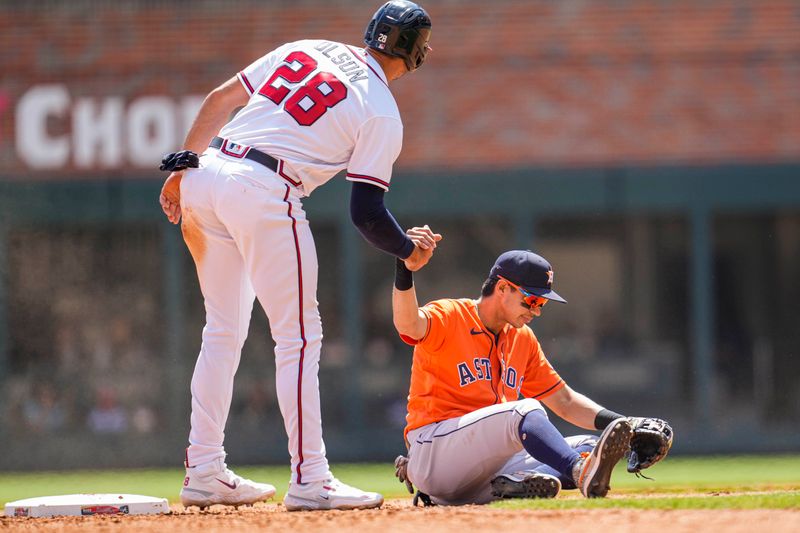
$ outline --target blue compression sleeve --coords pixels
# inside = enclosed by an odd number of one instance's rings
[[[387,253],[403,259],[408,258],[413,251],[414,245],[385,206],[383,202],[384,191],[379,187],[365,183],[354,182],[351,191],[350,209],[351,219],[363,237],[375,247]]]
[[[523,446],[530,455],[539,461],[551,467],[568,478],[572,478],[572,467],[579,458],[579,453],[571,447],[542,411],[534,410],[525,415],[519,427],[519,432]]]

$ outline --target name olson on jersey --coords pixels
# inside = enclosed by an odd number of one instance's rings
[[[491,381],[492,379],[490,358],[474,358],[472,362],[473,368],[470,368],[468,362],[462,362],[457,365],[457,370],[461,387],[474,383],[481,380]],[[517,388],[517,372],[514,368],[509,366],[502,377],[502,379],[506,386],[513,389]]]
[[[331,61],[342,73],[346,75],[351,83],[356,81],[365,80],[368,78],[366,70],[362,68],[363,63],[356,60],[349,51],[342,51],[340,44],[324,41],[314,48],[319,51]]]

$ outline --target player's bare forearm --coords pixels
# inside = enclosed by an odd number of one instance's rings
[[[393,320],[395,327],[399,334],[407,336],[413,339],[418,340],[424,336],[427,326],[427,319],[419,308],[415,289],[413,286],[407,290],[400,290],[394,287],[392,297]]]
[[[427,319],[425,315],[419,308],[418,301],[414,285],[410,282],[411,274],[405,271],[408,277],[402,278],[410,287],[406,289],[404,285],[399,285],[403,288],[398,290],[398,284],[393,287],[392,303],[393,313],[393,321],[398,333],[416,340],[421,339],[425,334],[427,327]],[[438,243],[443,237],[439,234],[434,233],[426,224],[422,227],[413,227],[406,231],[407,236],[411,239],[415,246],[410,256],[403,261],[398,263],[398,275],[400,275],[403,266],[411,271],[419,270],[429,261]]]
[[[203,153],[215,134],[226,124],[233,110],[247,103],[249,97],[247,92],[241,85],[237,77],[233,77],[212,91],[205,99],[187,135],[184,145],[184,149],[197,153]],[[159,201],[163,211],[171,223],[178,224],[181,218],[180,197],[180,184],[183,177],[184,171],[177,171],[171,173],[166,179],[161,191]]]
[[[584,395],[575,391],[568,386],[565,386],[554,394],[541,401],[556,414],[563,419],[579,427],[591,430],[595,430],[595,419],[597,414],[603,407]]]
[[[187,135],[184,145],[184,149],[191,150],[199,154],[206,150],[211,140],[229,120],[232,112],[237,108],[246,104],[249,99],[248,94],[237,77],[233,77],[209,93],[206,97]]]

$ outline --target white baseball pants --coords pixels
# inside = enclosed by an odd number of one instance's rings
[[[202,345],[191,382],[192,407],[187,464],[193,466],[224,457],[224,431],[233,393],[234,378],[248,330],[254,299],[258,298],[267,315],[275,347],[277,395],[288,439],[293,483],[318,481],[330,476],[322,434],[318,374],[322,331],[316,296],[318,265],[313,237],[297,190],[269,169],[245,159],[235,159],[210,148],[200,159],[200,168],[188,170],[181,183],[182,232],[194,259],[205,304],[206,322],[202,335]]]

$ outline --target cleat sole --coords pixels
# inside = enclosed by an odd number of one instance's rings
[[[492,480],[491,484],[493,496],[501,498],[527,498],[548,499],[555,498],[561,490],[561,484],[559,480],[553,476],[537,475],[532,475],[520,481],[515,481],[505,476],[500,476]]]
[[[593,471],[589,474],[591,479],[584,494],[588,498],[601,498],[606,496],[610,489],[610,479],[614,468],[619,460],[623,457],[629,446],[633,431],[628,421],[624,419],[618,419],[605,431],[597,445],[600,449],[599,458],[593,459],[599,463],[593,466]]]

